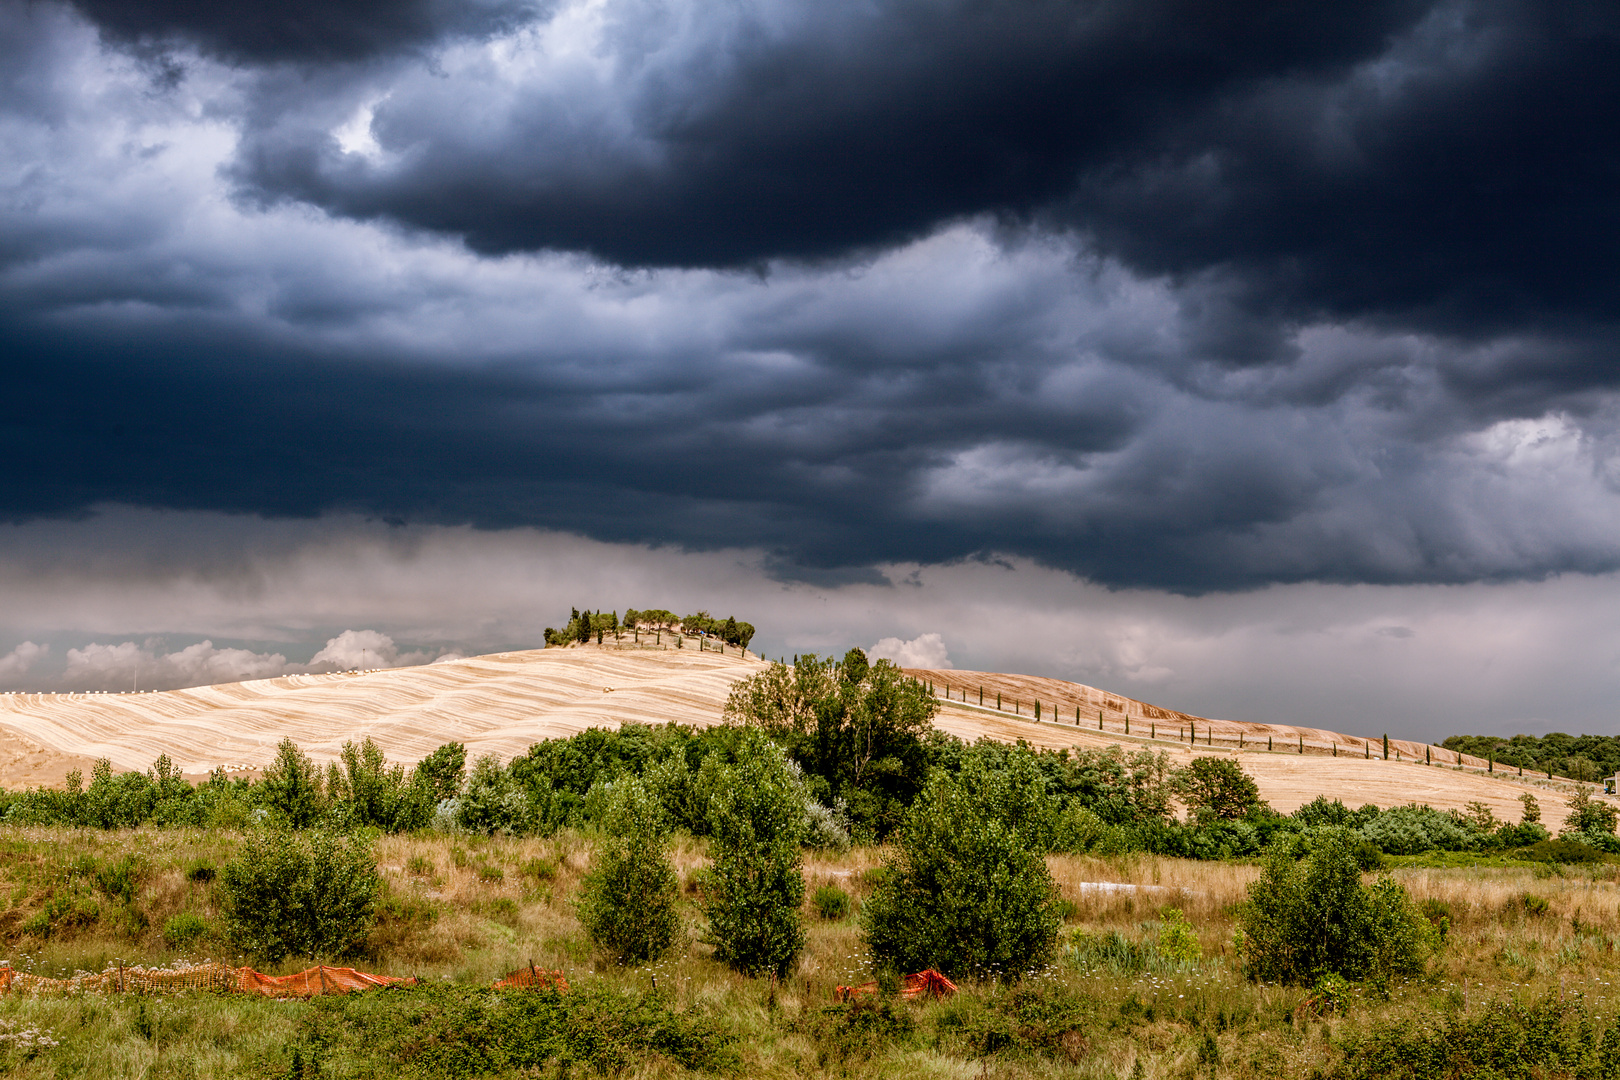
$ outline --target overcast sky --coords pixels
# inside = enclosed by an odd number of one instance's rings
[[[654,0],[86,0],[0,3],[0,688],[120,687],[142,669],[165,686],[351,662],[409,663],[534,642],[574,606],[704,608],[753,620],[772,654],[878,644],[910,658],[1075,678],[1194,712],[1435,737],[1458,731],[1615,731],[1620,649],[1620,10],[1612,2],[1176,0],[745,0],[724,4]]]

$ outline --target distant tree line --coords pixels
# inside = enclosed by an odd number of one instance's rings
[[[617,639],[625,632],[646,631],[678,631],[683,634],[712,638],[743,649],[747,648],[755,633],[754,625],[731,616],[722,620],[713,617],[703,610],[683,617],[664,609],[627,609],[622,623],[616,611],[608,613],[585,611],[575,608],[567,625],[560,630],[548,627],[544,632],[545,645],[552,647],[595,641],[600,643],[611,637]]]
[[[1591,781],[1616,774],[1620,769],[1620,736],[1590,735],[1573,736],[1555,732],[1540,737],[1523,734],[1507,737],[1483,735],[1457,735],[1446,738],[1440,745],[1448,749],[1494,761],[1500,765],[1555,774],[1579,781]]]

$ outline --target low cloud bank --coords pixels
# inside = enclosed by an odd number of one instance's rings
[[[948,669],[952,667],[941,633],[927,633],[910,640],[902,640],[896,637],[884,637],[867,650],[870,659],[888,659],[902,667],[913,668]]]
[[[211,639],[166,652],[161,638],[113,643],[94,642],[66,650],[63,670],[54,674],[38,671],[35,664],[49,653],[49,646],[25,641],[0,659],[0,686],[8,689],[59,690],[159,690],[361,668],[407,667],[462,657],[452,650],[440,654],[424,649],[402,651],[391,636],[374,630],[348,630],[330,639],[307,663],[291,662],[283,653],[231,647],[216,647]]]

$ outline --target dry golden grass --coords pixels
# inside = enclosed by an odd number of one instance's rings
[[[591,860],[593,837],[569,831],[546,840],[395,835],[376,844],[392,905],[360,967],[478,985],[525,963],[562,968],[574,983],[596,979],[624,988],[649,988],[654,978],[681,1006],[702,1002],[742,1037],[743,1073],[767,1078],[813,1074],[1111,1078],[1130,1075],[1140,1059],[1144,1078],[1204,1075],[1196,1056],[1205,1032],[1219,1043],[1219,1077],[1302,1076],[1334,1059],[1327,1036],[1441,1015],[1463,996],[1475,1005],[1496,994],[1583,993],[1605,1018],[1620,1004],[1608,985],[1620,939],[1620,867],[1555,872],[1520,868],[1397,869],[1393,872],[1418,900],[1437,899],[1450,907],[1453,929],[1428,981],[1396,986],[1388,1002],[1369,992],[1326,1022],[1296,1020],[1302,989],[1249,984],[1236,972],[1230,946],[1238,905],[1259,868],[1136,855],[1114,857],[1060,856],[1048,860],[1058,888],[1077,907],[1065,933],[1117,932],[1135,941],[1152,937],[1163,908],[1180,907],[1195,926],[1207,959],[1196,968],[1171,972],[1079,971],[1060,963],[1046,979],[1089,1001],[1104,1019],[1137,1002],[1154,1013],[1117,1031],[1104,1022],[1068,1057],[964,1056],[947,1037],[876,1049],[871,1057],[829,1062],[814,1023],[836,986],[871,979],[855,915],[831,922],[817,917],[807,898],[822,884],[838,884],[860,903],[885,852],[874,848],[806,855],[806,952],[794,976],[777,986],[737,975],[713,961],[690,884],[707,861],[703,842],[681,837],[673,853],[682,880],[687,942],[658,964],[622,969],[595,951],[585,938],[570,903]],[[218,940],[185,952],[166,949],[158,929],[168,913],[192,909],[214,918],[210,886],[186,881],[183,868],[196,859],[223,861],[237,843],[231,835],[182,830],[125,832],[0,829],[0,894],[7,906],[4,936],[13,962],[49,974],[98,968],[116,956],[155,963],[184,956],[222,955]],[[167,1050],[131,1040],[132,1007],[124,1001],[89,1003],[14,998],[0,1002],[0,1019],[40,1023],[82,1042],[15,1075],[154,1076],[184,1060],[198,1077],[239,1071],[285,1044],[303,1006],[242,1004],[216,999],[158,1003],[175,1030]],[[66,864],[83,855],[104,859],[134,851],[147,868],[137,902],[150,925],[138,933],[100,923],[41,942],[16,930]],[[948,1032],[988,1009],[994,988],[968,984],[960,1001],[908,1006],[922,1030]],[[669,1063],[651,1062],[630,1073],[644,1078],[677,1075]],[[1098,891],[1098,884],[1135,886],[1132,892]]]

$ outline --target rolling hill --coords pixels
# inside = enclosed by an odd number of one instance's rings
[[[473,756],[490,753],[509,758],[539,740],[626,722],[704,724],[717,723],[731,683],[762,668],[757,656],[613,643],[493,654],[418,667],[287,677],[152,693],[0,694],[0,786],[60,785],[67,772],[105,756],[119,769],[144,769],[165,752],[190,776],[199,776],[218,766],[253,772],[269,762],[280,739],[290,736],[319,761],[333,758],[344,741],[371,737],[391,760],[413,762],[447,741],[463,741]],[[970,741],[983,737],[1053,748],[1121,746],[1167,751],[1178,762],[1197,754],[1236,754],[1274,808],[1288,812],[1322,793],[1355,806],[1370,802],[1386,807],[1416,801],[1445,809],[1483,801],[1501,818],[1518,820],[1520,794],[1530,790],[1543,802],[1545,819],[1556,824],[1572,784],[1482,772],[1485,761],[1393,738],[1387,762],[1378,735],[1353,735],[1315,728],[1215,720],[1171,710],[1081,684],[1013,674],[917,669],[909,673],[934,684],[943,700],[937,727]]]

